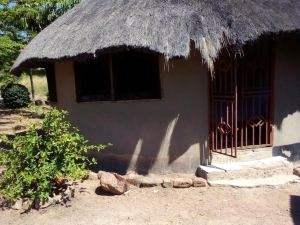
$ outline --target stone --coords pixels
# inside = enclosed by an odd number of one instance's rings
[[[66,200],[71,200],[71,198],[74,198],[75,194],[75,189],[74,189],[70,187],[68,187],[62,194],[63,199]]]
[[[141,186],[141,181],[142,183],[143,176],[133,173],[129,173],[131,174],[127,174],[125,177],[126,181],[130,184],[134,186],[139,187]]]
[[[173,187],[176,188],[188,188],[192,186],[193,184],[193,180],[189,178],[175,178],[174,181]]]
[[[23,205],[23,200],[21,199],[17,201],[11,206],[12,209],[17,210],[21,210]]]
[[[300,167],[296,167],[295,169],[294,167],[293,174],[300,177]]]
[[[152,187],[161,186],[161,185],[163,182],[162,178],[156,177],[143,177],[140,184],[140,187]]]
[[[14,128],[15,131],[25,130],[26,128],[26,126],[20,125],[16,125]]]
[[[98,179],[101,180],[101,176],[106,173],[108,172],[103,171],[99,171],[97,175],[98,175]]]
[[[27,210],[30,209],[31,205],[29,200],[23,200],[22,204],[22,208],[23,210]]]
[[[49,200],[40,206],[39,207],[40,209],[44,209],[54,205],[59,204],[63,202],[63,198],[61,194],[57,195],[54,196],[54,197],[47,199]]]
[[[40,209],[45,209],[55,204],[53,198],[49,198],[47,202],[46,202],[40,206]]]
[[[98,174],[94,172],[90,171],[88,176],[88,180],[98,180],[99,178],[98,179]]]
[[[193,179],[193,187],[207,187],[207,181],[205,179],[198,177],[197,177]]]
[[[170,178],[167,178],[163,179],[162,187],[167,188],[173,188],[173,186],[174,180]]]
[[[35,100],[35,105],[38,106],[42,106],[44,104],[42,100]]]
[[[129,185],[125,178],[115,173],[101,172],[100,177],[100,185],[101,189],[107,192],[112,194],[119,195],[123,194],[129,190]],[[99,173],[98,174],[99,176]]]

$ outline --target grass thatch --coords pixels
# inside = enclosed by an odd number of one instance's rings
[[[197,49],[199,49],[205,62],[211,68],[221,48],[229,44],[240,46],[251,40],[255,40],[263,34],[300,30],[300,0],[294,0],[83,0],[80,4],[58,19],[39,34],[25,49],[16,61],[13,67],[13,72],[18,72],[24,68],[44,62],[63,60],[74,60],[80,56],[93,57],[105,50],[124,46],[148,49],[163,54],[167,59],[178,56],[187,57],[190,52],[190,42],[194,42]]]

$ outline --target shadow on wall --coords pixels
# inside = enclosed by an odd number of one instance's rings
[[[91,168],[96,171],[100,169],[110,171],[114,171],[123,174],[129,170],[133,170],[140,174],[147,174],[150,172],[194,172],[207,152],[206,147],[206,137],[201,131],[201,125],[193,119],[190,115],[182,114],[178,115],[166,120],[166,118],[153,120],[149,119],[146,124],[136,124],[131,132],[129,130],[127,135],[120,131],[119,136],[118,143],[100,155],[95,154],[91,156],[99,156],[100,162],[100,167]],[[135,117],[138,122],[144,119]],[[120,129],[125,128],[119,124]]]
[[[164,96],[161,100],[134,102],[123,102],[103,104],[96,107],[89,104],[81,105],[77,105],[75,109],[71,109],[71,119],[91,141],[98,143],[100,136],[103,143],[110,142],[115,145],[98,156],[95,152],[94,156],[100,159],[100,167],[92,168],[95,170],[104,169],[102,170],[113,171],[123,174],[128,171],[133,170],[141,174],[156,173],[181,172],[195,172],[197,167],[201,162],[205,162],[207,151],[208,123],[207,119],[208,115],[208,91],[207,87],[208,79],[206,67],[200,65],[201,59],[199,55],[197,57],[193,57],[189,60],[176,60],[168,71],[164,70],[162,73],[162,80]],[[84,119],[80,112],[84,112]]]
[[[290,196],[290,210],[291,216],[295,225],[300,225],[300,196],[297,196],[294,195]]]
[[[282,156],[288,159],[288,161],[293,162],[300,162],[300,141],[299,143],[289,144],[291,145],[279,146],[273,147],[273,150],[272,155],[275,156]]]
[[[274,136],[274,142],[273,155],[275,156],[279,155],[287,157],[291,161],[300,161],[300,87],[300,47],[299,43],[300,39],[300,34],[297,35],[293,34],[283,35],[276,40],[276,61],[275,72],[275,94],[274,101],[275,99]]]

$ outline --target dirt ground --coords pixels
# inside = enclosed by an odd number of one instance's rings
[[[27,130],[28,126],[31,124],[37,124],[41,122],[41,119],[39,114],[42,114],[48,110],[48,107],[44,106],[40,106],[40,107],[35,106],[31,108],[27,108],[15,110],[13,110],[5,108],[0,104],[0,135],[3,134],[11,134],[20,133]]]
[[[248,189],[237,189],[228,187],[224,188],[211,188],[169,189],[157,188],[135,189],[125,195],[119,196],[112,196],[106,195],[96,190],[99,181],[87,181],[80,185],[87,189],[79,194],[77,189],[75,198],[71,203],[71,207],[60,206],[56,206],[43,210],[37,211],[33,211],[28,214],[20,214],[20,212],[11,210],[0,211],[0,224],[7,225],[13,224],[32,225],[52,225],[68,224],[81,225],[85,224],[90,225],[114,225],[133,224],[140,225],[144,224],[163,225],[170,224],[199,225],[218,224],[227,225],[231,224],[238,225],[262,225],[279,225],[300,224],[300,184],[293,184],[287,185],[277,188],[272,187]]]

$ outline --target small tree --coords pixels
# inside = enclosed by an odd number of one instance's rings
[[[33,204],[46,202],[48,198],[53,196],[57,181],[64,182],[62,178],[68,178],[79,179],[87,175],[87,166],[90,164],[97,164],[95,159],[90,160],[86,154],[91,150],[101,151],[107,147],[106,145],[90,145],[86,139],[79,133],[78,129],[72,127],[70,123],[65,120],[66,112],[53,109],[45,115],[46,116],[42,124],[41,130],[37,131],[33,125],[25,136],[17,136],[11,140],[4,138],[2,141],[5,146],[11,146],[11,150],[0,149],[0,165],[6,169],[0,179],[0,194],[6,198],[13,201],[21,199],[27,199]]]
[[[9,108],[14,109],[25,107],[26,107],[29,105],[30,101],[29,92],[27,88],[23,85],[10,83],[12,84],[5,85],[4,88],[1,88],[1,95],[2,95],[5,106]]]

